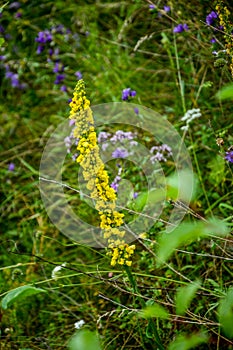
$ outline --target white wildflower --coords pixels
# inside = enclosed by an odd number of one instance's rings
[[[51,277],[54,279],[58,278],[59,275],[61,270],[66,266],[66,263],[62,263],[64,264],[57,266],[52,270]]]
[[[76,329],[80,329],[85,323],[85,321],[81,319],[81,320],[78,321],[74,323],[75,330]]]
[[[200,109],[198,108],[199,109],[194,109],[188,110],[185,114],[181,119],[181,121],[183,121],[187,124],[183,126],[182,125],[181,130],[186,131],[187,131],[189,127],[189,125],[193,120],[202,116]]]
[[[186,131],[189,129],[189,126],[187,125],[184,126],[183,127],[182,125],[181,130]]]

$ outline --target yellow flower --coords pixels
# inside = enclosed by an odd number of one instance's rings
[[[224,1],[220,0],[218,0],[215,8],[218,14],[219,20],[220,25],[222,26],[225,34],[224,35],[226,51],[230,58],[230,66],[231,74],[233,77],[233,46],[232,27],[233,25],[230,19],[230,14],[231,14]]]
[[[69,117],[75,120],[75,127],[73,133],[74,137],[78,139],[78,144],[77,148],[79,154],[76,160],[81,166],[83,173],[83,177],[86,182],[86,187],[90,192],[90,197],[94,199],[95,203],[95,209],[98,210],[100,219],[100,227],[103,231],[103,237],[108,240],[108,250],[107,255],[111,256],[111,265],[114,266],[117,264],[131,266],[132,262],[130,258],[133,254],[135,249],[135,245],[130,246],[124,242],[125,231],[118,228],[124,224],[124,214],[115,210],[116,206],[116,193],[114,189],[109,186],[109,177],[103,162],[100,157],[99,147],[97,143],[97,138],[94,126],[94,121],[91,109],[90,108],[90,102],[86,97],[85,86],[83,80],[79,80],[74,90],[73,97],[70,106],[71,109]]]
[[[122,258],[120,260],[119,258],[118,264],[123,265],[124,265],[125,260]]]

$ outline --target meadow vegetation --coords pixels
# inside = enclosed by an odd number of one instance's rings
[[[0,25],[0,122],[1,182],[0,265],[0,350],[59,349],[81,350],[150,349],[186,350],[195,348],[200,350],[213,349],[220,350],[233,349],[233,293],[232,276],[233,248],[232,244],[233,208],[232,166],[233,160],[233,120],[232,115],[233,85],[233,9],[231,1],[146,1],[138,0],[126,1],[23,0],[1,2]],[[102,228],[106,239],[112,238],[107,248],[99,248],[78,240],[81,228],[77,225],[73,238],[63,234],[50,219],[40,193],[39,171],[43,152],[47,142],[56,128],[65,121],[71,133],[75,122],[76,132],[67,134],[64,143],[67,151],[61,180],[70,187],[64,188],[66,199],[80,218],[91,225]],[[154,123],[161,138],[165,137],[159,129],[160,125],[171,125],[184,145],[192,165],[180,183],[174,174],[180,170],[174,157],[177,145],[166,142],[155,142],[149,130],[143,131],[147,123],[145,107],[153,111],[156,117]],[[134,117],[139,123],[133,127],[123,122],[94,128],[95,105],[120,102],[127,108],[132,105]],[[98,145],[102,152],[111,149],[112,158],[97,175],[95,168],[81,162]],[[140,231],[129,244],[125,242],[121,227],[126,228],[137,218],[141,220],[139,226]],[[95,205],[91,207],[80,192],[83,188],[77,179],[81,169]],[[160,174],[156,179],[158,188],[148,188],[148,180],[143,167],[146,163]],[[170,215],[174,208],[185,213],[184,218],[171,231],[167,231]],[[147,227],[147,219],[143,212],[147,206],[152,217],[162,199],[163,213]],[[150,151],[147,159],[138,164],[132,161],[139,159],[138,143]],[[191,179],[195,180],[192,198],[187,202]],[[76,113],[84,114],[82,128]],[[94,111],[92,117],[87,112],[89,105]],[[94,158],[102,165],[98,151]],[[125,191],[127,182],[131,183],[130,192]],[[73,95],[77,81],[78,96]],[[118,196],[122,208],[116,206]],[[94,185],[96,178],[101,186]],[[60,205],[58,199],[54,206]]]

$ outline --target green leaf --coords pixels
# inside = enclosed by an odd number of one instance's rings
[[[225,335],[231,339],[233,338],[233,288],[230,288],[227,293],[226,297],[220,302],[219,309],[219,321],[225,334]]]
[[[146,192],[142,192],[134,201],[133,206],[134,204],[133,209],[138,212],[141,212],[145,206],[150,206],[160,202],[165,199],[165,193],[163,189],[151,189],[150,191]]]
[[[170,344],[168,348],[168,350],[187,350],[192,349],[198,346],[203,343],[206,343],[208,339],[206,335],[202,334],[194,334],[190,336],[190,337],[182,335],[178,336],[175,341]]]
[[[169,318],[169,314],[165,308],[160,305],[156,303],[152,304],[154,305],[150,305],[146,307],[142,310],[140,311],[139,316],[143,318],[149,319],[150,318],[160,318],[165,319]]]
[[[30,285],[24,285],[26,286],[21,286],[8,292],[4,297],[1,302],[1,305],[3,309],[7,309],[12,303],[26,297],[37,294],[43,292],[47,292],[46,290],[34,287]]]
[[[4,38],[0,38],[0,48],[2,46],[4,42]]]
[[[19,157],[19,159],[24,166],[32,172],[32,174],[38,175],[38,170],[35,169],[28,163],[22,158]]]
[[[191,199],[193,199],[195,196],[197,180],[192,172],[187,170],[183,170],[185,171],[179,171],[179,173],[174,173],[167,178],[167,192],[166,194],[167,198],[175,200],[179,199],[189,203]]]
[[[145,205],[147,201],[148,197],[148,192],[143,192],[138,195],[139,196],[135,199],[134,206],[134,210],[138,211],[136,212],[141,212]]]
[[[161,34],[162,37],[161,42],[165,47],[168,45],[170,45],[170,41],[167,35],[163,32]]]
[[[213,217],[208,220],[208,221],[204,223],[204,230],[206,235],[210,235],[225,236],[229,233],[229,228],[226,223],[227,222],[222,221]]]
[[[197,282],[191,283],[186,286],[182,287],[179,288],[177,292],[176,299],[176,313],[179,315],[184,315],[186,311],[190,305],[193,298],[196,292],[200,285],[200,283],[198,280]]]
[[[169,233],[163,233],[160,238],[159,241],[159,246],[157,254],[158,258],[158,264],[160,264],[160,262],[164,262],[168,259],[175,249],[184,244],[190,243],[195,240],[197,240],[202,234],[203,236],[204,227],[204,223],[201,222],[196,224],[190,223],[183,223]]]
[[[233,84],[231,84],[224,86],[216,95],[216,97],[220,99],[221,100],[229,99],[233,99]]]
[[[215,187],[216,187],[224,180],[226,176],[225,172],[225,168],[226,162],[223,157],[219,155],[215,155],[215,157],[209,162],[208,163],[208,168],[210,168],[210,172],[208,178],[211,184]]]
[[[159,240],[159,244],[157,253],[158,261],[158,265],[164,262],[171,256],[175,249],[181,246],[186,244],[191,243],[202,237],[210,236],[208,235],[212,234],[221,235],[227,235],[228,231],[227,225],[223,221],[212,219],[206,222],[188,223],[185,222],[181,224],[172,231],[168,233],[166,232],[161,234],[161,236]]]
[[[98,337],[96,333],[85,329],[80,331],[73,336],[69,342],[68,347],[71,350],[101,350],[101,348]]]

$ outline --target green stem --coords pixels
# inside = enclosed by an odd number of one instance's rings
[[[127,274],[128,278],[133,289],[134,295],[135,293],[143,309],[144,308],[146,307],[146,304],[143,298],[141,297],[137,287],[137,283],[136,280],[133,275],[130,268],[127,266],[125,266],[125,270]],[[156,327],[153,320],[151,319],[150,318],[148,325],[151,329],[154,335],[156,344],[159,350],[164,350],[164,348],[162,344]]]
[[[175,35],[174,36],[174,48],[176,61],[176,65],[178,77],[178,81],[179,85],[181,98],[182,104],[183,112],[186,113],[185,96],[184,89],[184,82],[182,81],[180,68],[178,52],[177,47]]]
[[[136,280],[135,280],[129,267],[127,266],[125,266],[125,270],[129,279],[130,282],[133,289],[134,293],[139,294],[137,287]],[[143,301],[144,305],[142,306],[146,306],[145,305],[144,299]]]
[[[208,210],[213,217],[213,214],[209,200],[208,195],[206,191],[202,176],[201,170],[200,169],[199,164],[195,150],[192,134],[190,130],[189,129],[189,134],[191,141],[191,142],[193,146],[192,148],[194,160],[198,176],[203,193],[208,206]]]

